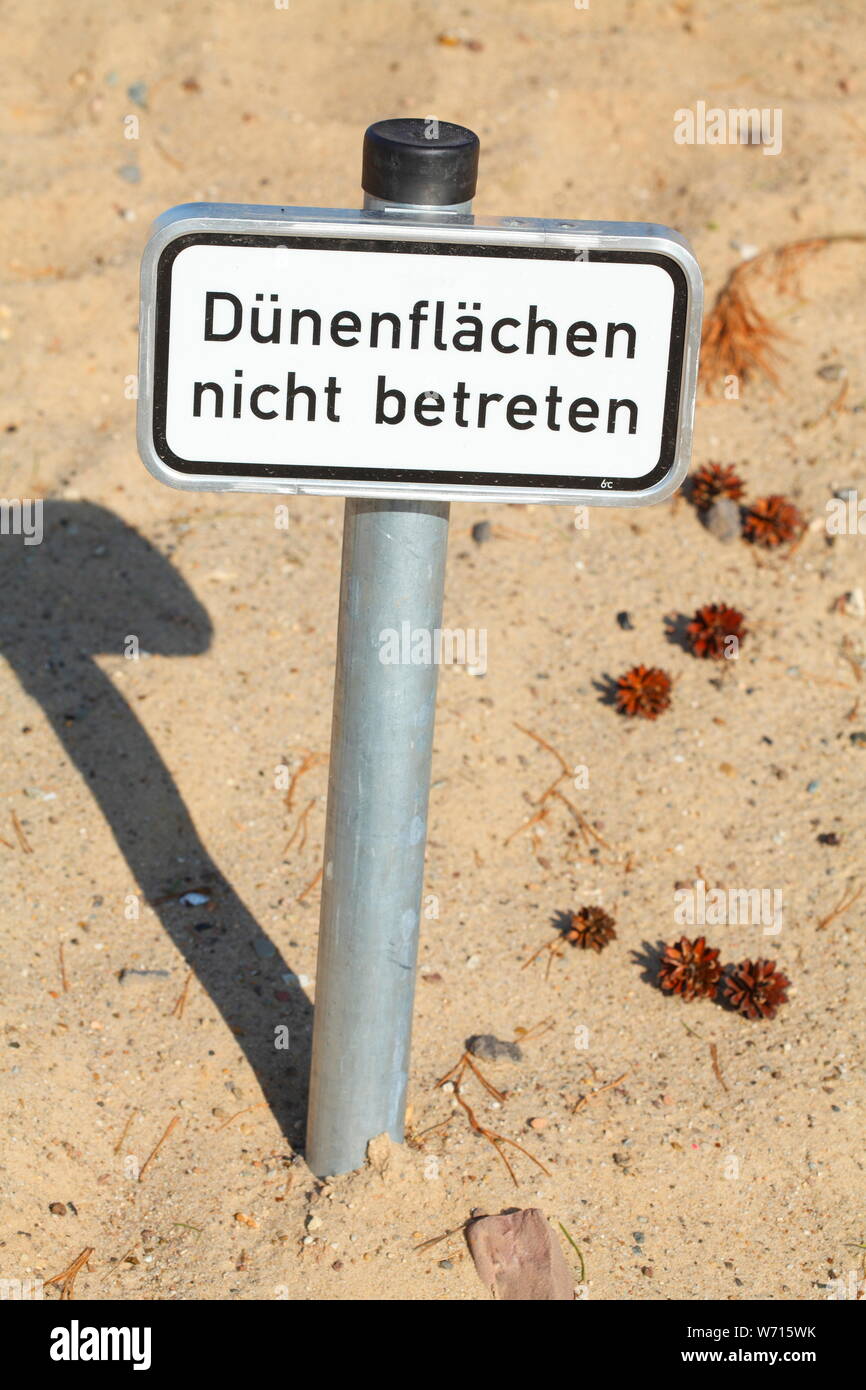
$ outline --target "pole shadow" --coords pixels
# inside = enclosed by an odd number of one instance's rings
[[[29,695],[38,702],[62,746],[96,800],[144,897],[157,913],[168,936],[220,1012],[257,1077],[265,1099],[293,1148],[299,1147],[306,1110],[313,1008],[297,982],[287,986],[281,976],[291,970],[207,852],[159,751],[117,688],[92,659],[98,653],[122,653],[126,636],[136,634],[142,651],[168,656],[195,656],[209,649],[213,629],[206,610],[168,560],[109,510],[87,502],[44,502],[42,544],[27,545],[21,536],[0,536],[0,584],[4,598],[0,621],[0,649]],[[178,902],[180,893],[194,888],[208,893],[210,905],[194,909]],[[290,1050],[276,1049],[274,1028],[281,1023],[289,1026]],[[288,1002],[274,1002],[276,988],[289,996]]]

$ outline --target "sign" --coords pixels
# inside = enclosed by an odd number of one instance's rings
[[[682,481],[689,462],[703,288],[695,258],[678,233],[648,225],[506,219],[482,224],[468,217],[190,204],[163,215],[146,250],[142,270],[139,448],[146,465],[159,480],[179,488],[415,498],[636,505],[667,498]]]

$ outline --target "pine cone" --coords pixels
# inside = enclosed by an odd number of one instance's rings
[[[755,961],[747,960],[740,962],[724,982],[725,997],[730,1004],[746,1017],[753,1019],[774,1017],[778,1007],[787,1001],[786,991],[790,984],[786,977],[775,969],[776,961],[760,959]]]
[[[670,706],[671,679],[664,670],[638,665],[617,679],[615,700],[618,711],[630,717],[636,716],[653,719]]]
[[[571,945],[600,952],[616,935],[613,918],[601,908],[593,906],[583,907],[571,915],[570,925],[564,929],[564,937]]]
[[[710,463],[701,467],[692,479],[691,500],[698,510],[704,511],[718,498],[725,497],[738,502],[744,493],[744,483],[732,465],[723,465]]]
[[[681,995],[686,1002],[696,998],[715,997],[721,975],[721,967],[718,962],[719,950],[707,948],[703,935],[692,942],[685,935],[676,943],[667,945],[659,969],[658,982],[662,990]]]
[[[747,630],[742,626],[743,614],[724,604],[708,604],[697,610],[686,630],[687,638],[694,654],[700,657],[719,659],[726,655],[726,640],[732,637],[736,638],[738,645],[744,638]]]
[[[773,548],[791,540],[803,530],[805,523],[799,510],[781,495],[773,495],[758,500],[747,509],[744,520],[744,534],[745,538],[766,548]]]

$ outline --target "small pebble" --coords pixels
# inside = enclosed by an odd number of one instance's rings
[[[856,746],[866,746],[866,731],[855,731],[849,735],[850,742]]]
[[[814,793],[820,786],[820,779],[814,779],[807,784],[806,789],[807,793]]]
[[[53,1214],[59,1216],[64,1216],[67,1210],[65,1204],[58,1201],[56,1201],[49,1204],[49,1211]]]
[[[141,81],[139,81],[130,85],[127,89],[127,96],[137,105],[143,109],[146,109],[147,103],[147,84]]]
[[[453,1262],[448,1259],[444,1259],[438,1262],[438,1267],[445,1270],[449,1270],[453,1268]]]
[[[490,539],[492,530],[490,521],[484,520],[473,524],[471,531],[472,539],[479,545]]]
[[[821,379],[829,381],[835,381],[847,374],[844,365],[838,362],[827,364],[818,369],[817,374]]]
[[[729,543],[741,535],[741,521],[739,505],[730,498],[722,497],[713,502],[702,515],[703,526],[721,543]]]
[[[818,834],[817,839],[818,843],[829,846],[838,846],[841,842],[839,835],[835,832],[827,832]]]
[[[513,1061],[518,1062],[522,1060],[522,1051],[518,1044],[514,1042],[498,1040],[494,1035],[474,1035],[466,1039],[465,1047],[472,1055],[486,1061],[496,1061],[504,1058]]]
[[[617,612],[616,619],[618,624],[621,629],[625,631],[630,631],[634,630],[634,626],[630,614],[626,611]]]

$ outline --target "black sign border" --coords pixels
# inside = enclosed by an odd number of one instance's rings
[[[211,476],[245,479],[287,479],[347,482],[443,484],[453,486],[535,488],[590,491],[602,491],[647,492],[666,478],[676,465],[679,412],[688,318],[689,290],[683,266],[669,256],[653,252],[451,242],[361,238],[254,233],[193,232],[173,239],[162,252],[157,263],[154,348],[154,382],[151,420],[153,447],[163,464],[190,478]],[[577,475],[566,479],[559,475],[462,472],[405,468],[332,467],[291,464],[241,464],[183,460],[167,444],[166,425],[172,267],[177,256],[189,246],[204,243],[211,245],[280,246],[295,249],[340,250],[522,259],[607,262],[657,265],[672,277],[674,296],[660,459],[650,472],[638,478],[602,478]]]

